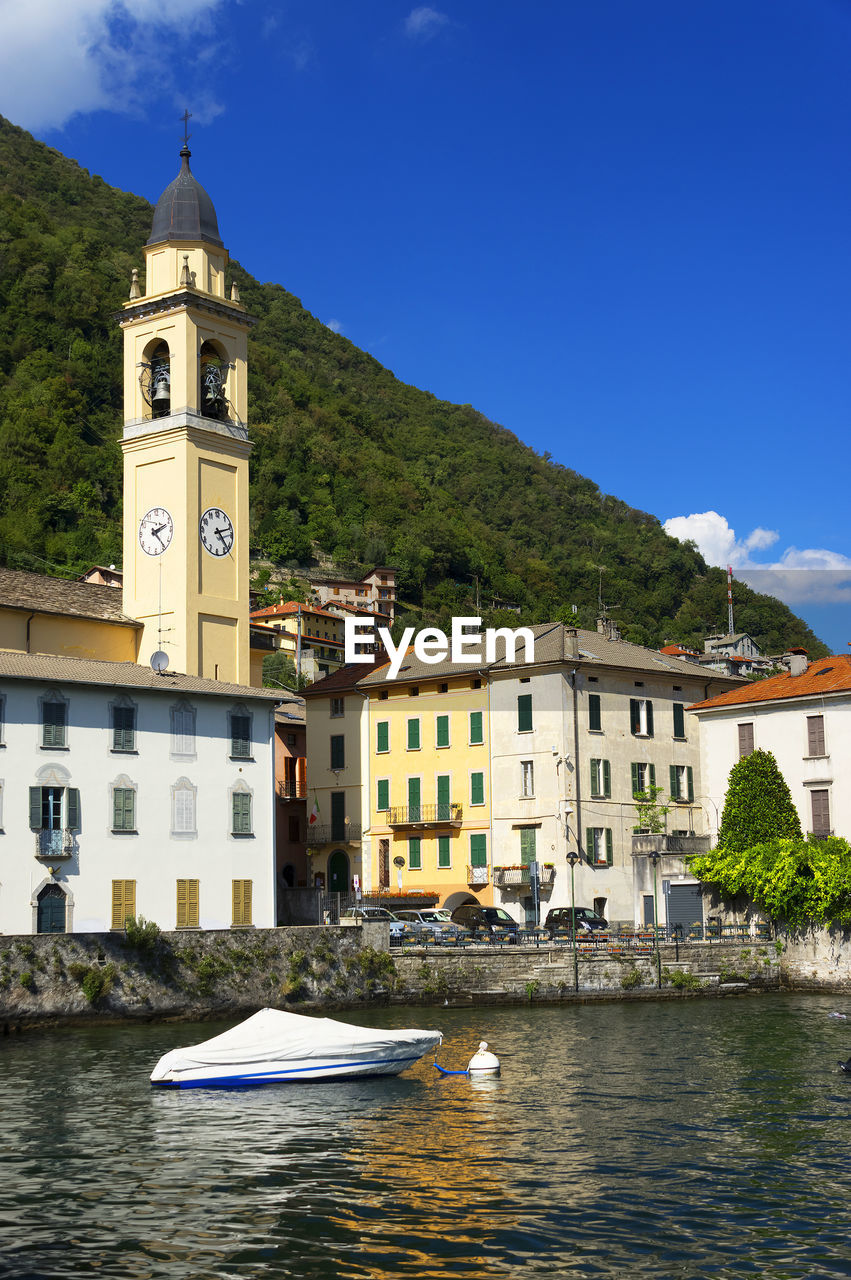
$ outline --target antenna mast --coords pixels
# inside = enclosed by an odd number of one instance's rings
[[[727,592],[728,598],[728,633],[731,637],[734,632],[733,607],[732,594],[732,566],[728,565],[727,568],[728,588]]]

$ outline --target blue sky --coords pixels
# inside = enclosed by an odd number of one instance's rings
[[[711,561],[764,572],[757,584],[786,598],[839,653],[851,638],[851,536],[848,529],[849,396],[851,5],[845,0],[459,0],[423,5],[383,0],[31,0],[27,6],[0,0],[5,36],[0,55],[0,112],[114,184],[154,200],[176,172],[183,106],[192,111],[193,170],[213,196],[225,242],[247,269],[294,292],[312,313],[372,353],[403,380],[478,409],[633,505],[655,513],[680,537],[693,536]]]

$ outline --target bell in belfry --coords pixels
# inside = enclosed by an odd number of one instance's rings
[[[218,365],[211,362],[204,365],[202,384],[203,382],[203,412],[205,416],[216,419],[222,419],[225,415],[225,399],[223,387],[221,370]]]
[[[170,412],[170,377],[168,363],[164,361],[158,361],[152,365],[151,376],[152,391],[151,402],[154,417],[165,416]]]

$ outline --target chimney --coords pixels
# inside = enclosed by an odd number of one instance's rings
[[[578,639],[578,632],[576,628],[565,627],[564,632],[564,655],[566,660],[571,661],[578,660],[579,656]]]
[[[782,658],[782,662],[788,669],[790,676],[795,677],[804,674],[808,669],[808,658],[807,651],[802,648],[793,648],[786,652]]]

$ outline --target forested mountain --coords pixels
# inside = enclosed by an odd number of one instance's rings
[[[656,518],[601,492],[592,481],[536,452],[468,406],[453,405],[399,381],[373,358],[321,324],[279,285],[260,284],[232,262],[242,301],[259,321],[250,338],[249,430],[256,444],[252,458],[252,547],[267,558],[291,566],[323,555],[350,569],[385,562],[400,568],[400,597],[422,617],[444,622],[451,613],[470,612],[478,592],[486,622],[500,618],[488,608],[496,598],[520,605],[524,622],[562,618],[593,627],[601,587],[628,639],[653,644],[675,641],[699,644],[706,629],[727,629],[724,573],[707,567],[697,551],[668,537]],[[152,209],[144,200],[118,191],[0,118],[0,559],[12,566],[71,576],[94,563],[120,563],[121,456],[121,334],[115,321],[151,227]],[[736,624],[772,651],[801,643],[815,656],[827,652],[806,625],[781,603],[737,585]]]

